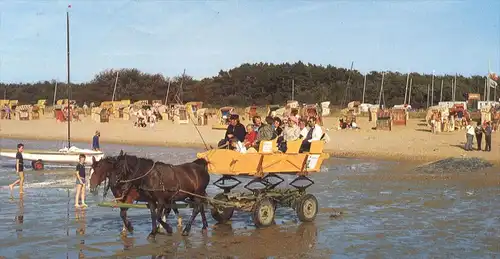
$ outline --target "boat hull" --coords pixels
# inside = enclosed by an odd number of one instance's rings
[[[85,164],[92,164],[92,156],[97,160],[103,159],[104,155],[102,152],[85,152],[79,153],[81,152],[76,153],[70,152],[47,152],[39,151],[41,152],[33,151],[23,151],[23,160],[34,161],[40,160],[45,163],[70,164],[75,164],[79,162],[79,154],[86,154],[86,159]],[[5,157],[11,158],[15,159],[16,155],[16,151],[0,150],[0,156]]]

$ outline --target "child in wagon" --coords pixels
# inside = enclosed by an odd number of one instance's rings
[[[84,154],[80,154],[79,158],[79,162],[76,167],[76,173],[75,171],[76,179],[76,188],[75,203],[75,207],[78,208],[83,207],[87,207],[86,203],[85,202],[85,182],[86,184],[85,178],[86,176],[84,163],[85,163],[86,156]],[[81,200],[81,205],[79,205],[79,200]]]

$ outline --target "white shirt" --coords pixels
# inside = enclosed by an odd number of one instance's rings
[[[304,127],[300,132],[300,136],[301,134],[304,139],[306,137],[308,132],[308,128],[306,127]]]
[[[473,126],[469,124],[469,125],[466,126],[467,134],[469,134],[474,135],[475,133],[474,127]]]
[[[312,136],[313,137],[309,140],[307,141],[311,142],[314,141],[321,140],[322,134],[323,136],[323,130],[322,132],[321,126],[320,126],[316,124],[315,125],[313,129]]]
[[[238,152],[243,153],[247,153],[247,149],[246,148],[241,141],[237,141],[236,144],[236,148]]]

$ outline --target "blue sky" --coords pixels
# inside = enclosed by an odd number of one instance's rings
[[[116,0],[58,1],[54,0],[38,1],[0,1],[0,82],[29,82],[54,79],[66,81],[65,12],[71,3],[71,74],[73,83],[91,80],[96,73],[108,68],[137,68],[143,71],[173,76],[181,74],[185,67],[187,74],[199,78],[216,75],[220,69],[228,69],[246,62],[294,62],[298,60],[312,63],[348,67],[353,60],[354,67],[362,72],[374,70],[395,70],[405,73],[409,70],[422,73],[458,73],[466,75],[487,73],[489,59],[493,71],[500,72],[500,0],[470,1],[425,1],[421,0],[365,1],[361,0],[345,1],[263,1],[160,1],[148,0],[140,1]]]

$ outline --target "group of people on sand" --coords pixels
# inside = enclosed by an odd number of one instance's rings
[[[267,116],[264,123],[260,116],[253,116],[252,123],[245,126],[241,125],[238,114],[232,114],[229,119],[229,124],[224,137],[218,144],[218,148],[227,148],[235,150],[242,153],[256,153],[262,141],[270,141],[276,139],[277,146],[275,148],[281,152],[286,152],[287,148],[287,142],[293,141],[302,140],[300,152],[305,152],[309,151],[312,141],[323,139],[324,135],[321,126],[317,124],[316,117],[310,117],[307,119],[300,118],[299,116],[291,116],[282,120],[278,117]]]
[[[493,131],[491,123],[489,121],[482,125],[478,122],[475,128],[470,122],[466,127],[466,143],[464,149],[467,151],[473,151],[473,144],[474,136],[476,137],[477,145],[477,151],[482,151],[482,140],[484,134],[485,142],[485,148],[483,151],[491,152],[491,135]]]
[[[149,124],[150,127],[154,127],[155,123],[157,123],[160,118],[161,120],[161,116],[159,112],[156,107],[150,107],[146,109],[139,109],[134,115],[136,116],[136,120],[134,123],[134,127],[145,127]]]

